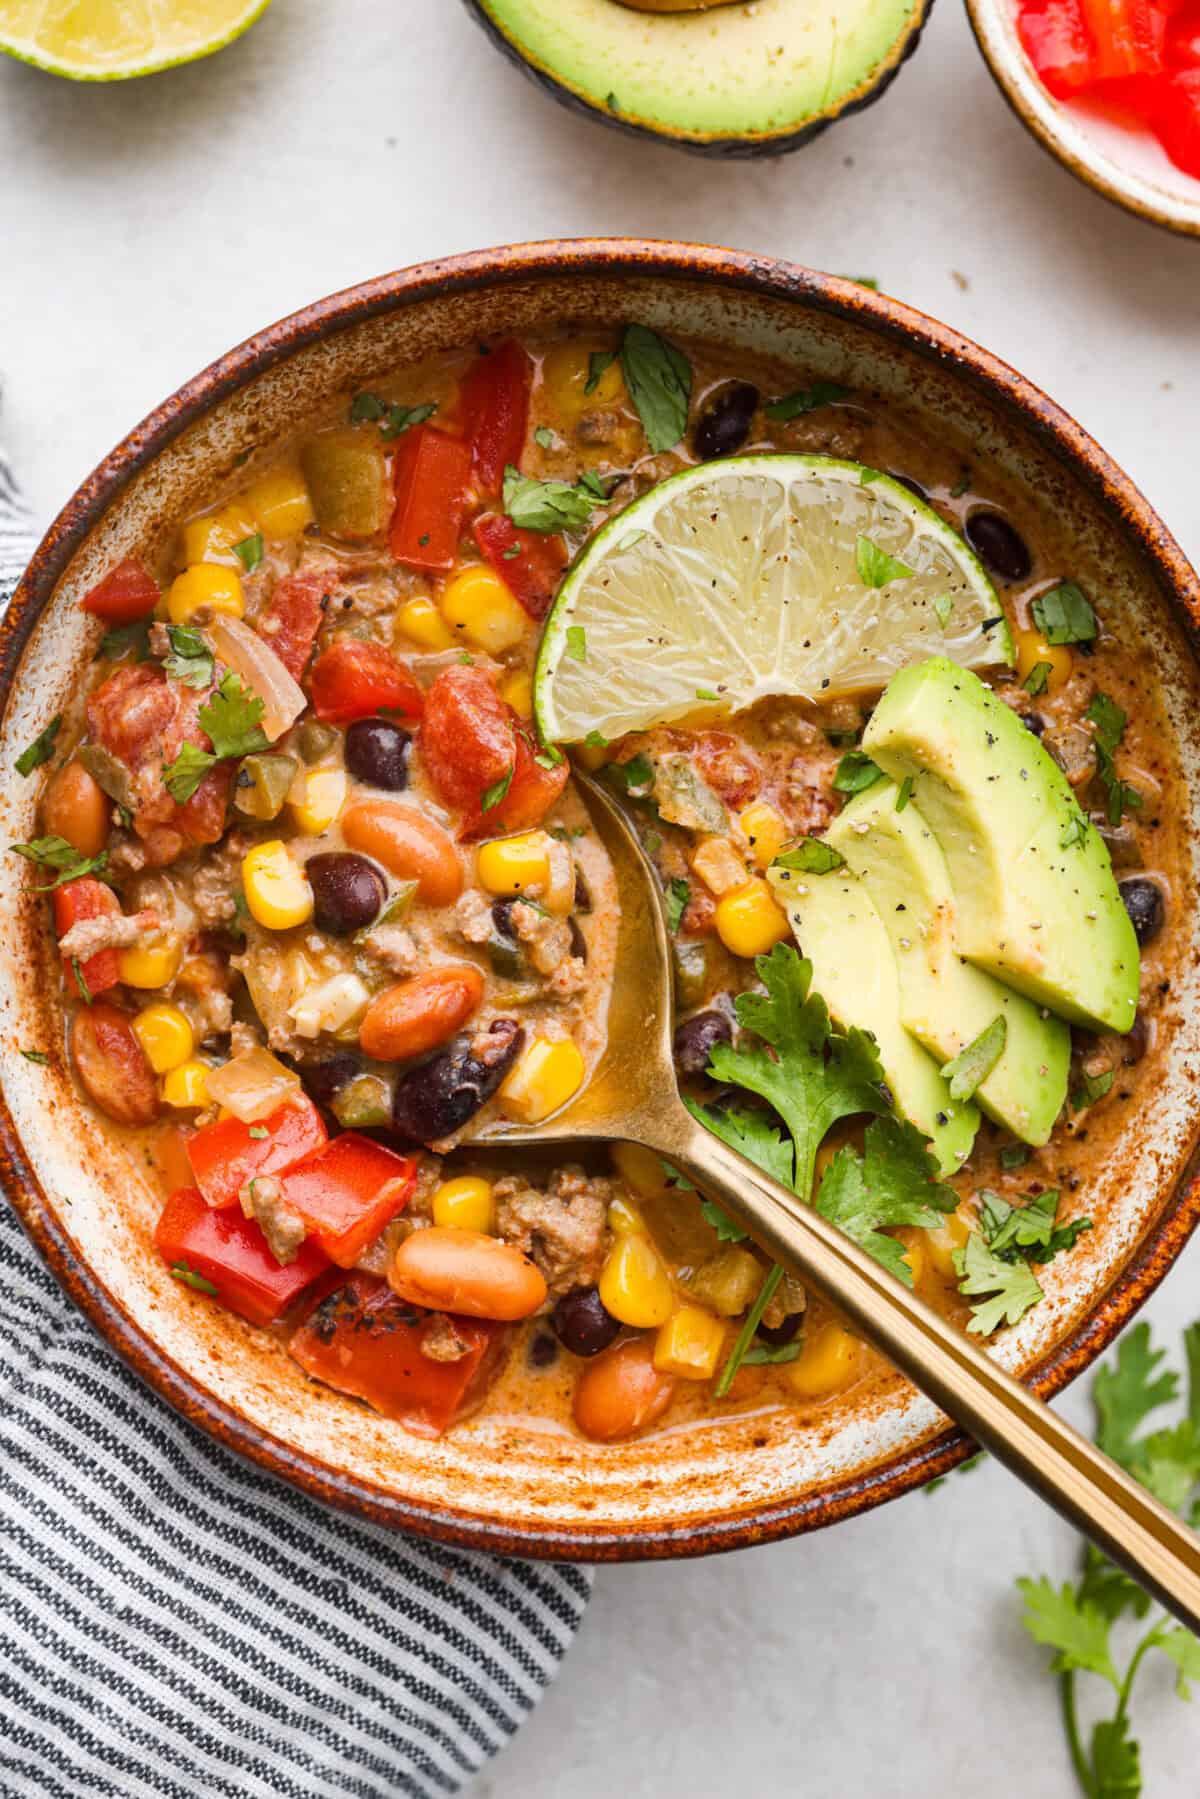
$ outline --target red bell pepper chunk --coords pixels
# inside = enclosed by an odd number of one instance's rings
[[[322,622],[330,584],[329,575],[318,570],[309,570],[286,575],[277,581],[268,604],[256,627],[258,633],[279,658],[295,680],[301,681]]]
[[[287,1171],[281,1182],[283,1203],[299,1214],[326,1254],[341,1267],[352,1268],[366,1247],[407,1203],[415,1183],[417,1163],[413,1158],[400,1155],[355,1132],[345,1132]]]
[[[1168,28],[1167,41],[1167,62],[1171,69],[1191,69],[1200,68],[1200,6],[1192,6],[1172,19]]]
[[[310,697],[316,717],[324,722],[343,723],[387,710],[415,720],[420,717],[424,707],[424,694],[408,670],[383,644],[345,637],[336,639],[316,661],[309,683]]]
[[[566,547],[561,535],[541,533],[515,527],[505,515],[487,512],[475,519],[472,529],[482,554],[530,616],[539,621],[544,617],[555,594],[561,574],[567,563]]]
[[[112,625],[128,624],[146,617],[153,612],[161,597],[158,585],[146,570],[133,560],[127,560],[116,567],[87,593],[81,601],[82,608]]]
[[[260,1226],[237,1209],[213,1210],[195,1188],[184,1188],[171,1195],[156,1226],[155,1243],[161,1255],[181,1280],[203,1292],[202,1281],[215,1290],[211,1296],[227,1309],[259,1326],[273,1322],[330,1267],[326,1256],[311,1238],[302,1243],[294,1261],[282,1266],[273,1257]]]
[[[1096,56],[1093,79],[1104,81],[1159,74],[1165,66],[1166,14],[1155,0],[1081,0],[1082,12],[1095,46]]]
[[[117,896],[110,888],[92,877],[87,876],[62,884],[52,895],[56,934],[61,940],[75,923],[118,914],[121,909]],[[120,982],[118,951],[110,948],[101,950],[81,962],[79,972],[89,994],[94,997]],[[68,983],[75,984],[75,970],[72,960],[63,957],[63,973]]]
[[[1079,0],[1031,0],[1020,9],[1017,21],[1019,36],[1039,78],[1050,94],[1057,98],[1066,98],[1090,86],[1096,78],[1097,62],[1095,47]]]
[[[1175,72],[1164,81],[1152,125],[1167,154],[1176,165],[1187,173],[1200,179],[1200,66]]]
[[[236,1206],[240,1190],[254,1177],[278,1176],[317,1150],[327,1141],[327,1132],[318,1110],[305,1094],[297,1094],[256,1125],[248,1125],[233,1116],[203,1127],[188,1138],[187,1151],[194,1179],[207,1204],[216,1210]]]
[[[472,449],[468,441],[454,438],[425,424],[408,429],[399,440],[393,456],[392,475],[396,502],[389,533],[390,554],[397,560],[419,569],[449,570],[455,563],[471,473]]]
[[[500,494],[505,466],[519,464],[525,441],[533,366],[525,349],[514,339],[506,339],[478,359],[462,383],[460,406],[472,448],[472,471],[482,494],[494,496]]]
[[[339,1391],[359,1397],[415,1435],[434,1439],[479,1402],[497,1368],[508,1334],[507,1326],[474,1318],[454,1317],[453,1327],[465,1352],[455,1361],[438,1360],[421,1352],[426,1334],[442,1327],[434,1314],[416,1312],[379,1280],[360,1272],[326,1297],[290,1338],[289,1352],[306,1372]]]

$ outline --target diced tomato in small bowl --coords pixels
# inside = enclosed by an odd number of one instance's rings
[[[166,1204],[155,1231],[156,1248],[179,1280],[252,1323],[262,1325],[274,1322],[330,1268],[328,1259],[313,1238],[305,1239],[292,1262],[280,1265],[273,1255],[260,1226],[236,1208],[213,1209],[196,1188],[175,1191]]]

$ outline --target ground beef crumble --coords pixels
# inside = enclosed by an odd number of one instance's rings
[[[611,1239],[605,1218],[613,1189],[610,1180],[585,1175],[580,1168],[569,1166],[554,1173],[548,1192],[532,1186],[521,1176],[504,1177],[494,1187],[499,1236],[530,1254],[546,1280],[550,1300],[597,1281]]]

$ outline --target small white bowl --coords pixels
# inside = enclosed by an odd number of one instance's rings
[[[1083,182],[1118,205],[1176,233],[1200,237],[1200,182],[1173,165],[1149,128],[1124,124],[1118,111],[1090,98],[1062,102],[1051,96],[1041,84],[1021,44],[1017,27],[1017,0],[966,0],[967,9],[979,46],[1000,89],[1019,118],[1050,153]]]

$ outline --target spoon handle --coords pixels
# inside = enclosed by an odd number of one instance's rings
[[[763,1248],[818,1289],[869,1340],[964,1429],[1123,1567],[1193,1631],[1200,1631],[1200,1538],[956,1327],[948,1323],[826,1219],[682,1112],[658,1141],[650,1145],[735,1214]]]

